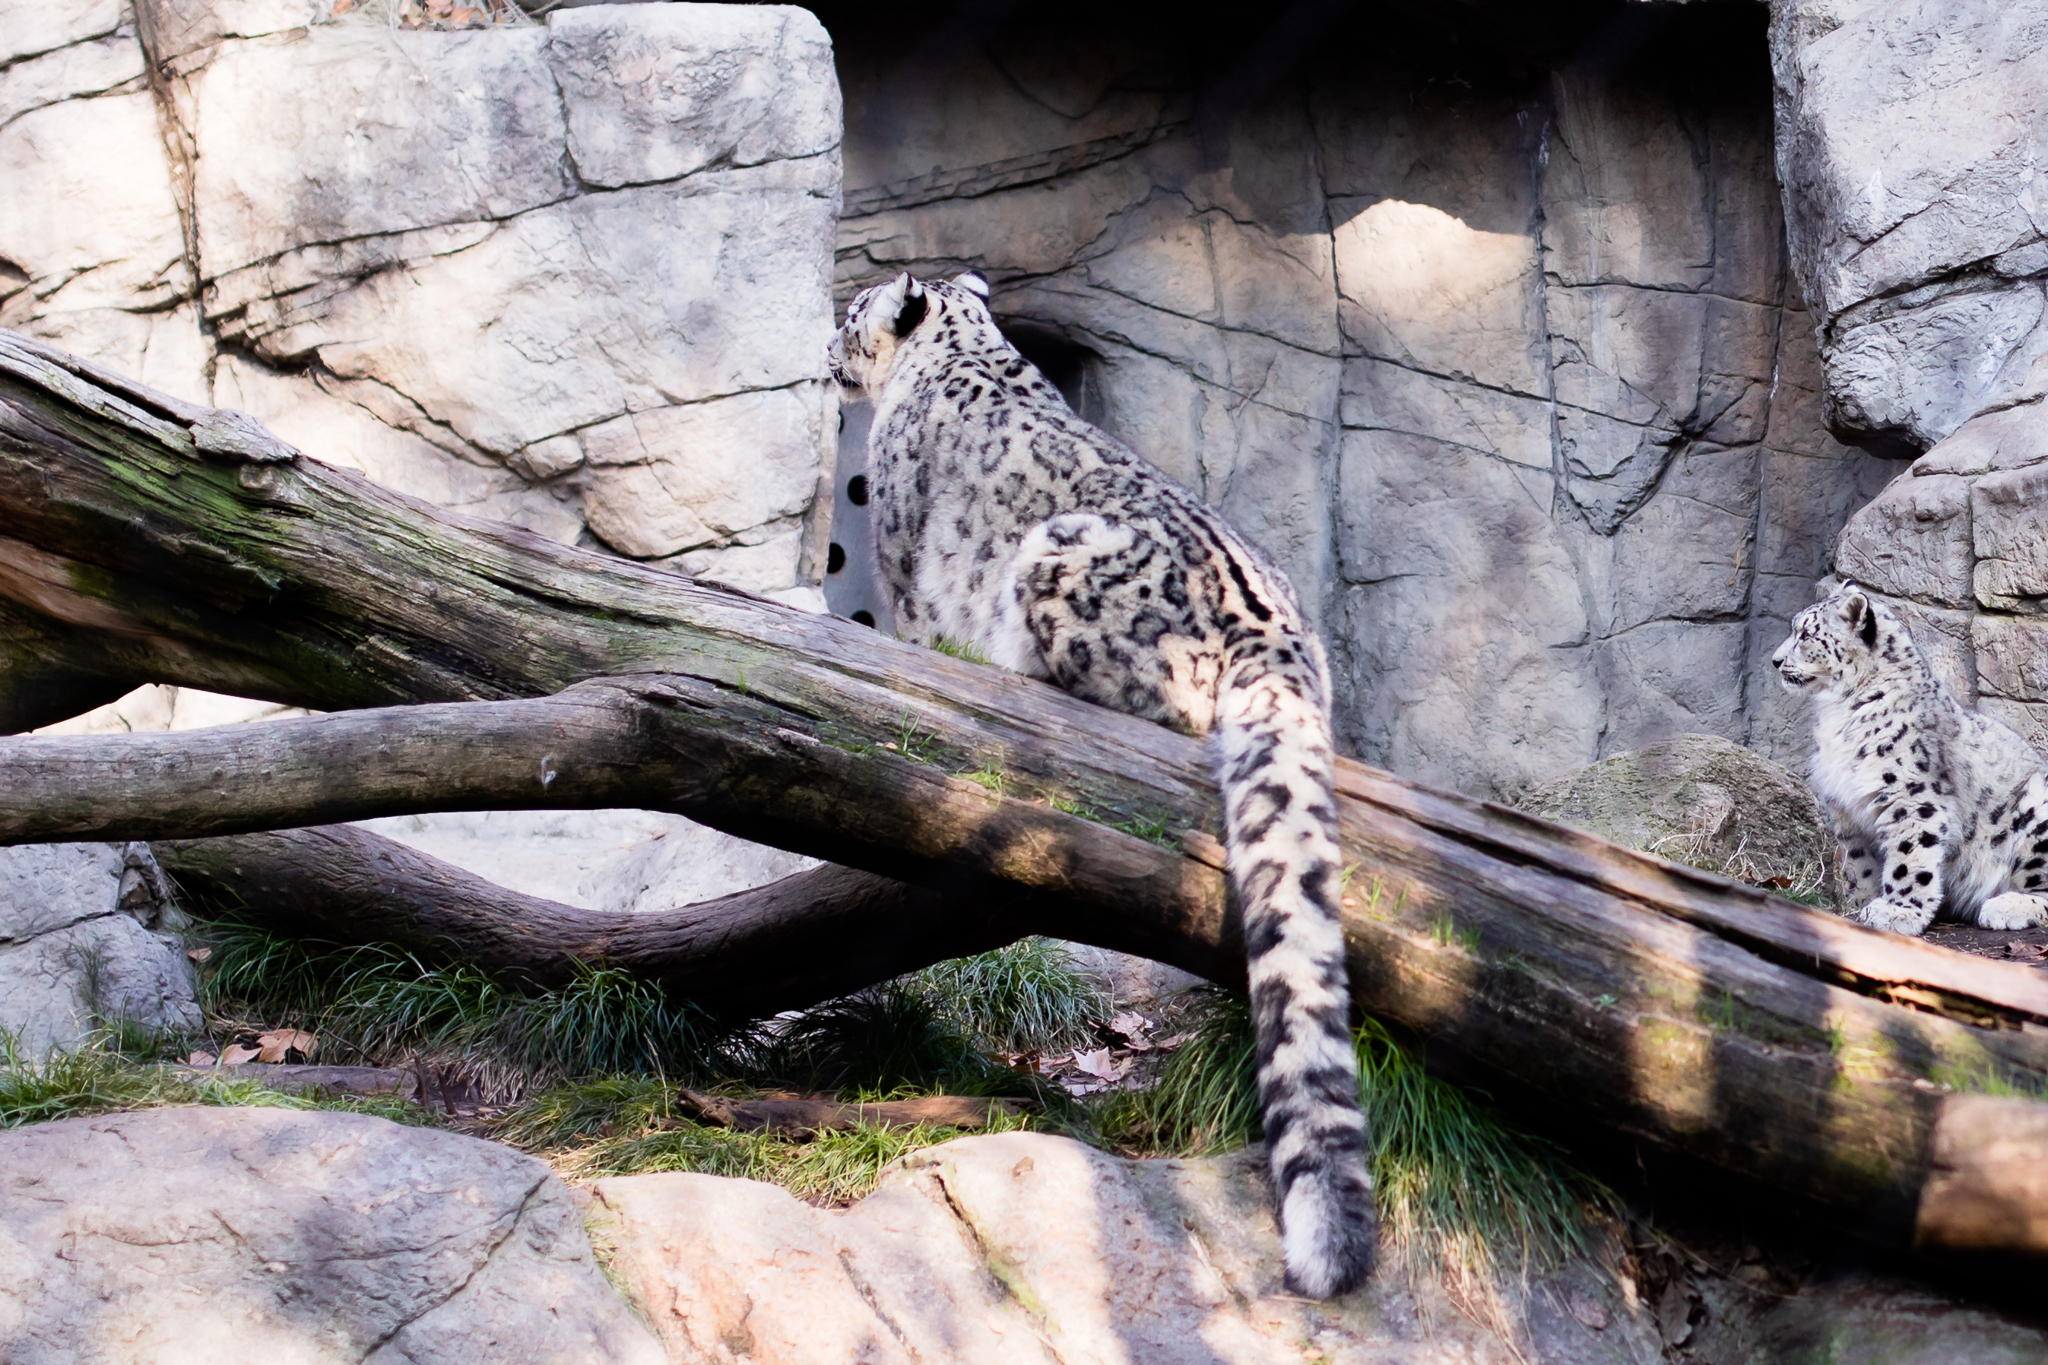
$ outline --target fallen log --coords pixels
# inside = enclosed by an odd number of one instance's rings
[[[648,979],[726,1018],[758,1018],[810,1005],[954,957],[1002,946],[1030,932],[1020,896],[997,882],[940,891],[828,865],[749,890],[670,910],[634,912],[588,910],[513,891],[362,828],[338,825],[203,839],[157,841],[153,852],[190,904],[203,913],[248,921],[284,935],[343,943],[382,942],[463,961],[537,988],[564,985],[581,965],[604,964]]]
[[[1019,679],[745,597],[431,509],[301,457],[209,410],[182,406],[17,340],[0,341],[0,596],[53,640],[8,662],[31,686],[0,685],[0,710],[15,727],[55,718],[44,677],[89,677],[108,696],[143,680],[180,683],[329,709],[413,701],[471,701],[252,727],[248,734],[0,742],[0,840],[171,835],[489,803],[641,805],[678,811],[741,835],[943,891],[972,875],[1029,896],[1029,927],[1234,979],[1242,966],[1220,874],[1215,795],[1200,744]],[[1428,1040],[1431,1063],[1825,1205],[1864,1228],[1927,1242],[2048,1252],[2032,1185],[1985,1205],[1948,1200],[1934,1172],[1967,1168],[1989,1103],[1973,1090],[2048,1090],[2048,986],[2026,968],[1960,959],[1520,815],[1344,763],[1337,780],[1348,872],[1345,925],[1354,995],[1363,1008]],[[304,768],[256,729],[318,754],[322,770]],[[2021,1144],[2048,1156],[2048,1137],[2016,1120]]]
[[[857,1127],[914,1127],[926,1124],[971,1130],[986,1127],[995,1115],[1016,1115],[1024,1106],[1014,1101],[976,1097],[942,1095],[903,1100],[858,1103],[838,1101],[829,1097],[792,1098],[728,1099],[684,1089],[679,1092],[689,1109],[704,1121],[741,1131],[812,1132],[850,1129]]]

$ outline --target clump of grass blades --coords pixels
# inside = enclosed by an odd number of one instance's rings
[[[116,1039],[104,1034],[93,1036],[73,1051],[53,1050],[39,1061],[22,1056],[13,1037],[0,1037],[0,1129],[53,1120],[176,1105],[244,1106],[365,1113],[408,1123],[424,1122],[423,1112],[401,1101],[353,1096],[292,1095],[264,1088],[253,1080],[207,1077],[190,1078],[168,1067],[141,1062],[121,1051]]]
[[[656,1077],[613,1075],[562,1084],[534,1097],[506,1118],[494,1133],[499,1139],[546,1155],[564,1174],[580,1179],[681,1170],[779,1183],[800,1197],[835,1203],[851,1202],[871,1191],[888,1165],[910,1152],[960,1135],[961,1130],[931,1124],[895,1129],[870,1125],[806,1135],[735,1131],[698,1124],[676,1113],[671,1086]],[[995,1132],[1025,1126],[1027,1120],[996,1113],[990,1126]]]
[[[1011,1052],[1059,1049],[1087,1039],[1091,1022],[1108,1017],[1111,1003],[1100,988],[1078,971],[1070,953],[1059,942],[1031,936],[1003,948],[934,965],[911,978],[913,987],[931,1000],[936,1010],[984,1047]]]
[[[1412,1273],[1433,1273],[1472,1315],[1507,1332],[1511,1326],[1500,1287],[1532,1269],[1557,1265],[1587,1249],[1592,1213],[1612,1208],[1612,1195],[1571,1165],[1554,1147],[1503,1122],[1476,1096],[1426,1073],[1416,1058],[1370,1019],[1356,1033],[1362,1096],[1373,1144],[1371,1165],[1380,1217]],[[1228,1151],[1258,1136],[1254,1046],[1248,1005],[1242,996],[1217,993],[1187,1042],[1168,1060],[1156,1088],[1115,1099],[1100,1116],[1105,1136],[1142,1151],[1191,1155]]]
[[[250,926],[225,924],[214,927],[204,1003],[215,1017],[247,1017],[308,1029],[321,1038],[323,1060],[387,1063],[422,1054],[457,1057],[490,1088],[515,1092],[562,1077],[646,1068],[693,1076],[716,1056],[719,1031],[694,1007],[671,1001],[658,986],[611,967],[579,967],[570,983],[550,990],[523,991],[470,964],[437,961],[388,944],[344,945],[280,937]]]

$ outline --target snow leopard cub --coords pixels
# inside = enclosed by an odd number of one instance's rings
[[[1791,635],[1771,657],[1787,688],[1815,697],[1814,786],[1838,838],[1854,921],[1878,928],[1919,935],[1940,910],[1988,929],[2011,930],[2048,922],[2048,761],[2010,727],[1964,707],[1934,676],[1908,630],[1892,611],[1851,580],[1795,617]]]
[[[873,401],[867,482],[881,572],[900,634],[930,643],[936,636],[978,643],[995,663],[1045,679],[1085,699],[1198,735],[1212,734],[1225,807],[1228,866],[1242,910],[1257,1042],[1258,1081],[1290,1286],[1319,1298],[1346,1291],[1370,1273],[1376,1240],[1338,906],[1340,875],[1324,655],[1283,574],[1197,498],[1080,416],[996,328],[979,275],[921,282],[907,274],[859,295],[829,349],[833,378]]]

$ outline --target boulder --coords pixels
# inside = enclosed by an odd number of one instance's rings
[[[33,1060],[53,1048],[71,1048],[96,1029],[120,1020],[173,1033],[195,1033],[203,1024],[191,968],[168,901],[166,884],[145,844],[76,843],[0,848],[0,1035],[10,1036],[19,1055]]]
[[[497,1144],[359,1115],[238,1108],[173,1108],[28,1126],[0,1136],[0,1357],[24,1365],[122,1365],[175,1361],[305,1365],[610,1362],[661,1365],[663,1353],[597,1268],[575,1201],[544,1164]]]
[[[1686,735],[1614,756],[1565,775],[1532,791],[1520,804],[1530,813],[1679,861],[1721,869],[1753,881],[1781,877],[1810,883],[1833,865],[1834,847],[1809,788],[1792,771],[1715,735]]]
[[[1066,1138],[1022,1132],[964,1138],[910,1156],[889,1170],[876,1192],[844,1212],[809,1207],[775,1186],[688,1173],[605,1179],[594,1184],[593,1236],[617,1246],[613,1264],[677,1365],[811,1365],[824,1361],[982,1365],[1055,1360],[1160,1365],[1245,1365],[1308,1359],[1431,1365],[1502,1365],[1520,1358],[1492,1333],[1459,1314],[1435,1283],[1383,1270],[1364,1290],[1328,1304],[1292,1296],[1282,1284],[1278,1237],[1258,1149],[1214,1159],[1131,1161],[1109,1156]],[[1533,1285],[1525,1300],[1537,1359],[1577,1365],[1656,1359],[1655,1327],[1581,1266]],[[1603,1327],[1589,1328],[1564,1306],[1576,1298]]]
[[[1805,1284],[1749,1247],[1735,1264],[1716,1267],[1645,1247],[1602,1272],[1583,1261],[1502,1286],[1519,1338],[1514,1346],[1459,1311],[1431,1274],[1405,1275],[1391,1255],[1363,1290],[1321,1303],[1286,1293],[1260,1149],[1209,1159],[1120,1160],[1058,1136],[1022,1132],[963,1138],[900,1160],[868,1197],[847,1210],[816,1209],[769,1185],[686,1173],[614,1178],[593,1185],[592,1237],[614,1249],[613,1265],[676,1365],[809,1365],[824,1361],[980,1365],[1054,1360],[1142,1365],[1281,1365],[1308,1360],[1380,1365],[1490,1365],[1535,1359],[1553,1365],[1826,1359],[1838,1365],[1940,1365],[2034,1361],[2048,1351],[2048,1332],[1987,1306],[1968,1304],[1906,1281],[1844,1268]]]
[[[1828,370],[1829,423],[1839,435],[1874,447],[1921,451],[1952,435],[1973,417],[2041,393],[2048,380],[2048,325],[2043,292],[2048,280],[2048,229],[2039,210],[2048,167],[2048,2],[2021,0],[1986,6],[1959,0],[1776,0],[1770,38],[1776,88],[1778,162],[1788,207],[1787,238],[1817,325]]]

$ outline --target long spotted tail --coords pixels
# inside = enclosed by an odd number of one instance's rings
[[[1287,1281],[1292,1290],[1318,1299],[1340,1294],[1364,1281],[1375,1263],[1376,1226],[1350,1020],[1350,1003],[1339,914],[1341,861],[1332,788],[1332,749],[1319,660],[1266,650],[1234,665],[1219,692],[1216,731],[1230,873],[1242,908],[1256,1044],[1260,1100],[1281,1226]]]

